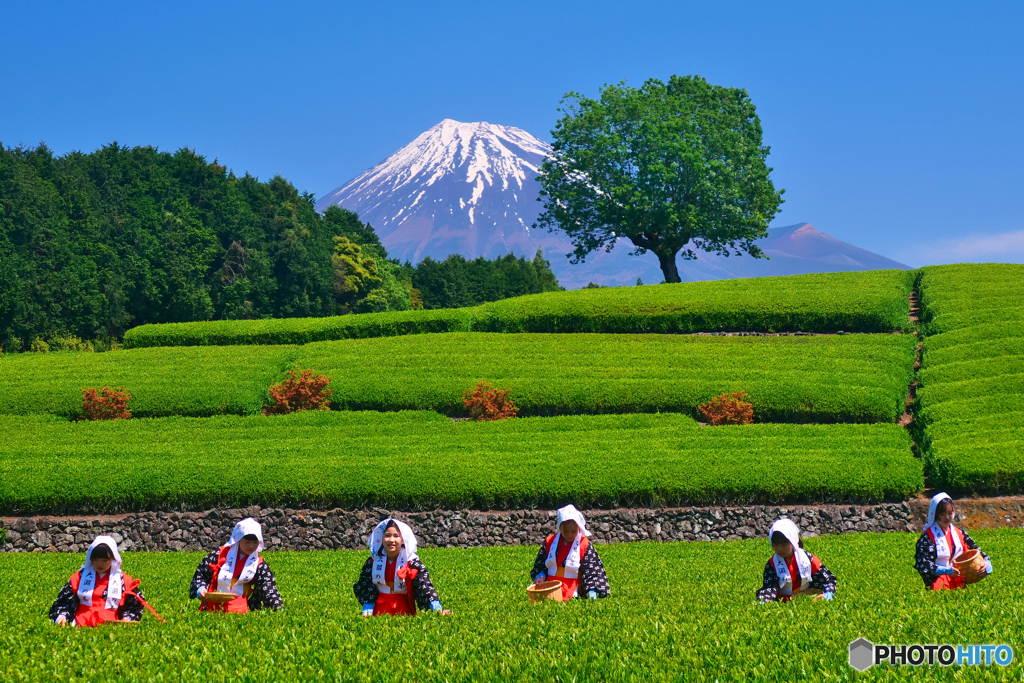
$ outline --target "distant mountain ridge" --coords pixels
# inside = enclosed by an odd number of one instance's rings
[[[493,258],[509,253],[530,257],[541,247],[563,287],[578,288],[590,282],[608,285],[633,285],[639,278],[649,284],[663,280],[655,255],[627,256],[634,246],[627,241],[616,245],[610,253],[594,252],[581,264],[571,265],[565,255],[572,252],[571,242],[564,234],[530,229],[542,210],[536,178],[544,158],[553,151],[549,144],[521,129],[482,122],[466,123],[445,119],[375,166],[320,199],[315,208],[321,212],[334,203],[357,213],[363,221],[372,225],[392,257],[416,263],[428,256],[439,261],[456,252],[468,258]],[[697,260],[679,262],[683,280],[705,280],[821,272],[899,268],[910,267],[836,239],[806,223],[770,229],[768,237],[758,242],[770,260],[700,253]]]

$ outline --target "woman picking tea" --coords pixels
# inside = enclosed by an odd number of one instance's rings
[[[763,573],[763,586],[755,592],[760,603],[781,601],[787,602],[802,594],[814,594],[814,600],[832,600],[837,587],[837,579],[821,562],[816,556],[804,550],[803,543],[799,536],[799,529],[791,519],[785,518],[775,521],[769,532],[769,537],[774,553],[765,566]]]
[[[959,571],[953,564],[953,560],[966,550],[979,549],[967,532],[951,524],[955,518],[955,511],[952,499],[945,493],[938,493],[931,500],[926,524],[916,546],[915,567],[920,574],[926,586],[933,590],[950,590],[960,588],[966,585]],[[991,559],[982,552],[986,567],[986,575],[993,572]]]
[[[274,575],[267,563],[259,554],[264,548],[261,525],[253,518],[246,518],[235,525],[228,542],[219,549],[206,555],[197,568],[190,589],[190,599],[201,599],[200,611],[227,612],[243,614],[264,608],[278,610],[283,608],[283,601],[278,591]],[[214,602],[210,593],[214,594],[223,601]]]
[[[137,622],[141,620],[143,605],[137,582],[121,570],[122,560],[113,537],[103,535],[95,538],[87,550],[85,562],[81,568],[73,574],[60,592],[50,609],[49,615],[54,624],[63,625],[71,623],[79,627],[95,627],[109,621]]]
[[[402,521],[387,517],[374,528],[369,540],[370,557],[366,560],[353,590],[362,607],[363,617],[386,615],[415,615],[417,606],[422,610],[438,611],[445,615],[450,614],[449,610],[443,610],[427,569],[416,554],[418,547],[417,541],[410,527]]]
[[[562,600],[567,601],[574,597],[593,599],[606,597],[611,593],[603,564],[594,546],[589,540],[590,533],[587,529],[584,517],[572,504],[557,510],[557,533],[548,535],[539,550],[531,574],[534,585],[551,580],[556,580],[562,583]]]

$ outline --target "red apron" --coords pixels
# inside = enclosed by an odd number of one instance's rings
[[[558,569],[554,575],[548,575],[548,580],[559,580],[562,584],[562,601],[569,601],[577,592],[579,580],[578,575],[574,577],[566,576],[566,571],[564,565],[569,555],[573,542],[564,543],[560,542],[559,547],[556,551],[556,561]],[[589,544],[588,538],[584,536],[581,540],[579,548],[581,563]],[[554,541],[556,534],[552,534],[545,539],[545,555],[550,554],[551,546]]]
[[[107,609],[106,604],[106,593],[109,581],[110,573],[102,577],[97,577],[96,585],[93,591],[92,605],[88,606],[80,603],[75,613],[75,624],[80,627],[94,627],[102,625],[105,621],[118,621],[117,610]],[[71,588],[77,594],[81,579],[81,572],[80,570],[70,577]],[[133,579],[127,574],[122,572],[124,586],[130,585]],[[123,607],[128,592],[123,589],[118,608]]]
[[[200,611],[210,611],[245,614],[249,612],[248,599],[253,590],[252,583],[243,585],[243,594],[225,603],[212,603],[203,601],[200,607]],[[231,547],[221,547],[216,565],[212,568],[213,577],[208,591],[230,590],[230,586],[218,588],[220,570],[226,561]],[[240,576],[248,556],[240,553],[236,556],[235,566],[233,571],[232,584]],[[257,565],[262,562],[262,558],[258,558]]]
[[[419,572],[407,565],[397,571],[398,578],[405,582],[408,591],[404,594],[388,593],[379,592],[373,611],[373,616],[388,615],[404,615],[415,616],[416,610],[412,582]],[[385,572],[385,581],[390,589],[394,589],[396,571],[395,562],[390,560],[386,563]]]
[[[930,588],[933,590],[953,590],[961,588],[966,585],[962,576],[939,575]],[[967,547],[961,531],[951,524],[945,532],[946,542],[951,554],[950,563],[952,567],[952,555],[955,551],[955,547],[953,535],[954,529],[961,547],[966,551]],[[937,542],[936,541],[933,531],[930,527],[927,532],[931,538],[933,545]]]

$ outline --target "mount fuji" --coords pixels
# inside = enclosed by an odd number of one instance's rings
[[[447,118],[380,163],[321,199],[315,207],[321,212],[334,203],[356,212],[362,221],[371,224],[392,257],[417,262],[428,256],[440,261],[455,252],[469,258],[481,256],[491,259],[511,252],[532,256],[538,245],[529,228],[541,212],[536,179],[542,161],[551,151],[550,145],[520,129],[485,123],[462,123]]]
[[[625,239],[610,252],[599,251],[588,255],[584,263],[572,265],[566,257],[573,247],[564,233],[530,229],[542,211],[537,178],[543,159],[553,151],[549,144],[521,129],[482,122],[466,123],[445,119],[375,166],[318,200],[316,209],[322,212],[335,204],[357,213],[362,221],[372,225],[391,257],[415,263],[428,256],[439,261],[456,252],[469,259],[481,256],[490,259],[510,253],[529,258],[541,247],[563,287],[578,288],[590,282],[608,285],[633,285],[639,278],[650,285],[663,280],[655,255],[629,256],[634,246]],[[723,258],[701,252],[697,260],[679,262],[683,281],[885,268],[909,268],[834,238],[806,224],[770,229],[768,237],[758,242],[771,260],[736,257]]]

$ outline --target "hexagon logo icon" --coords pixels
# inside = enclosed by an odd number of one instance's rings
[[[873,653],[874,647],[872,643],[861,637],[849,644],[849,654],[848,661],[850,666],[859,671],[865,671],[873,665]]]

